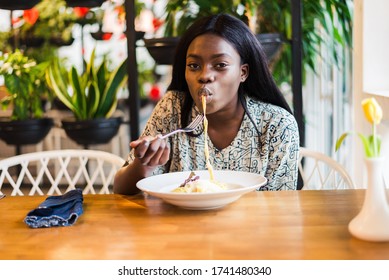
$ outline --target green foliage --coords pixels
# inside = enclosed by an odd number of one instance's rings
[[[234,15],[247,23],[255,33],[281,33],[288,42],[292,39],[292,13],[290,0],[249,0],[245,1],[223,0],[218,1],[196,0],[174,0],[167,3],[165,10],[165,36],[180,36],[196,18],[222,12]],[[339,46],[352,47],[352,21],[351,8],[352,2],[348,0],[301,0],[302,13],[302,49],[303,65],[305,69],[310,68],[315,71],[316,58],[321,57],[321,46],[325,46],[330,53],[327,63],[337,65],[341,63],[339,56]],[[292,59],[290,44],[285,44],[277,62],[272,66],[273,74],[278,83],[286,82],[290,83],[291,79]]]
[[[383,115],[383,111],[381,107],[374,97],[369,98],[365,98],[362,102],[362,108],[366,119],[372,126],[372,134],[368,136],[358,133],[357,134],[361,140],[365,151],[365,155],[367,158],[376,157],[380,157],[381,145],[381,137],[377,133],[377,125],[381,122]],[[337,151],[340,147],[345,138],[353,132],[346,132],[340,136],[336,143],[335,151]]]
[[[352,46],[352,17],[351,13],[352,7],[352,2],[348,0],[301,0],[302,13],[302,52],[303,66],[307,69],[311,69],[316,72],[316,61],[318,57],[323,58],[321,54],[321,49],[324,45],[329,54],[328,59],[324,62],[335,65],[341,65],[339,47],[347,48]],[[271,1],[256,0],[257,4],[258,2],[256,32],[261,33],[273,33],[275,32],[283,34],[286,39],[290,40],[292,35],[292,17],[291,13],[290,0],[275,0]],[[276,79],[279,83],[291,81],[291,46],[285,43],[284,48],[278,61],[273,67],[273,72]]]
[[[32,118],[42,118],[44,113],[42,106],[42,100],[46,97],[48,97],[47,85],[45,82],[45,72],[49,64],[45,62],[39,64],[33,59],[26,56],[19,50],[16,50],[12,53],[5,53],[0,56],[0,74],[4,79],[4,83],[9,95],[0,100],[0,103],[3,109],[7,109],[10,104],[13,108],[12,115],[12,120],[24,120]]]
[[[381,139],[379,135],[374,135],[366,136],[360,133],[356,133],[361,140],[364,148],[366,158],[370,158],[375,157],[379,157],[381,148]],[[341,135],[338,139],[336,143],[335,150],[338,151],[346,137],[354,132],[346,132]]]
[[[231,0],[211,1],[205,0],[174,0],[167,2],[165,10],[165,36],[179,36],[184,33],[187,29],[197,18],[223,12],[226,13],[231,14],[239,18],[248,24],[248,12],[247,8],[254,8],[255,0],[245,0],[241,1]]]
[[[83,74],[79,74],[74,66],[67,72],[57,59],[51,64],[46,73],[46,78],[50,87],[58,98],[73,112],[74,116],[78,120],[83,120],[99,118],[107,118],[111,116],[115,110],[117,105],[117,92],[123,86],[127,78],[126,59],[113,71],[109,71],[106,56],[98,67],[95,67],[95,50],[93,50],[89,61],[86,66],[86,70]]]
[[[32,26],[26,23],[22,26],[22,32],[29,33],[27,32],[32,32],[34,36],[39,37],[45,38],[46,41],[53,37],[58,37],[66,41],[72,38],[72,31],[73,25],[76,21],[76,16],[69,9],[66,5],[66,1],[62,0],[43,0],[34,7],[39,11],[39,17],[36,23]]]

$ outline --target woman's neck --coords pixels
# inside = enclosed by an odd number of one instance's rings
[[[241,126],[243,119],[245,111],[240,101],[238,101],[236,108],[227,112],[224,112],[207,116],[208,120],[208,134],[213,144],[217,149],[221,150],[229,146],[236,136]]]

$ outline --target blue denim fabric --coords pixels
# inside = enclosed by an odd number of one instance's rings
[[[75,223],[78,218],[83,212],[83,195],[81,189],[76,189],[68,192],[63,195],[59,196],[53,196],[47,197],[45,201],[40,204],[37,208],[29,212],[25,218],[24,221],[29,227],[33,228],[37,228],[59,226],[69,226]]]

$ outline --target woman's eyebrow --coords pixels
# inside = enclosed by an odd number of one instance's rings
[[[210,57],[213,59],[221,57],[232,57],[229,54],[225,53],[218,53],[220,54],[215,54]],[[201,55],[193,54],[188,54],[186,58],[195,58],[199,59],[203,57]]]

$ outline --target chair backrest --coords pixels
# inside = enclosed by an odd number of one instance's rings
[[[35,152],[14,156],[6,159],[0,160],[0,194],[5,193],[9,195],[51,195],[55,194],[59,195],[76,188],[82,188],[84,194],[105,194],[112,193],[112,186],[114,177],[117,170],[124,164],[125,160],[114,154],[105,151],[74,149],[56,150]]]
[[[300,147],[299,170],[303,183],[302,190],[315,189],[354,189],[355,187],[351,178],[343,166],[336,161],[325,154],[302,147]]]

